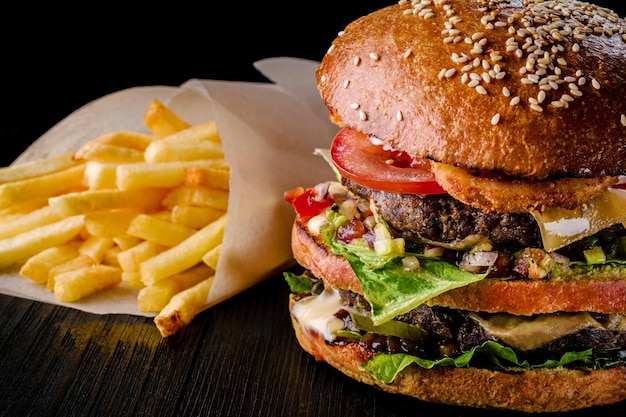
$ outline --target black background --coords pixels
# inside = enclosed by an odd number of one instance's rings
[[[280,276],[204,312],[177,336],[163,341],[149,319],[127,316],[94,316],[70,309],[0,295],[0,416],[33,415],[267,415],[388,416],[444,414],[462,416],[496,416],[502,413],[425,404],[411,399],[389,395],[363,385],[314,360],[298,347],[289,325],[287,310],[287,288]],[[38,137],[76,109],[110,92],[141,85],[179,85],[192,78],[255,81],[266,81],[251,65],[259,59],[282,56],[320,60],[333,38],[349,21],[392,2],[368,0],[315,1],[311,2],[189,2],[89,2],[12,6],[0,14],[0,93],[0,142],[2,166],[8,164]],[[570,415],[624,415],[623,404],[594,410],[585,410]],[[618,1],[602,1],[625,17],[625,4]]]

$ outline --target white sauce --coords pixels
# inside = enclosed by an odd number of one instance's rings
[[[295,303],[292,309],[292,313],[304,329],[309,332],[316,332],[323,336],[326,341],[330,341],[334,340],[334,332],[344,328],[344,321],[336,317],[334,314],[342,308],[340,296],[338,291],[334,289],[326,289],[323,293],[318,296],[311,296],[303,299]]]

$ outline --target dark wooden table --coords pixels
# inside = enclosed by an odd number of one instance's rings
[[[94,315],[67,308],[0,295],[0,416],[343,416],[390,416],[421,415],[490,416],[504,413],[430,404],[378,391],[350,379],[304,353],[297,344],[290,325],[287,307],[288,290],[280,274],[269,280],[200,314],[188,327],[173,337],[162,339],[150,318],[121,315]],[[237,2],[216,6],[177,2],[171,4],[147,3],[134,12],[112,2],[87,8],[84,3],[65,5],[17,6],[5,17],[15,22],[0,29],[2,43],[0,129],[1,162],[6,165],[49,128],[77,108],[107,93],[138,85],[179,85],[191,78],[264,81],[252,66],[252,61],[281,55],[319,60],[333,38],[348,21],[390,2],[344,0],[340,2],[324,1],[286,7],[258,2],[247,4]],[[625,415],[626,403],[576,412],[570,415]],[[616,2],[613,7],[624,17],[624,5]]]

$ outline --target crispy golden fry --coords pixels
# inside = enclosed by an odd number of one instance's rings
[[[92,190],[107,189],[116,189],[116,169],[120,164],[116,162],[88,161],[86,164],[84,175],[83,185]]]
[[[163,279],[188,269],[202,261],[203,255],[222,242],[227,215],[225,214],[220,218],[201,229],[179,244],[157,255],[142,262],[139,266],[142,281],[147,285],[151,285]]]
[[[146,312],[158,312],[163,309],[174,295],[181,291],[191,287],[208,278],[214,275],[214,271],[206,265],[201,263],[190,269],[162,280],[150,286],[143,287],[139,292],[138,297],[138,310]]]
[[[79,234],[84,224],[83,216],[72,216],[53,223],[38,227],[32,229],[9,238],[0,240],[0,268],[4,268],[18,262],[24,261],[28,258],[50,247],[54,246],[61,245],[71,240]]]
[[[57,299],[64,302],[73,302],[86,297],[116,286],[121,283],[121,269],[113,266],[99,264],[94,266],[75,269],[56,275],[54,286],[54,294]]]
[[[210,141],[195,142],[187,141],[181,141],[177,142],[164,140],[152,142],[145,152],[145,161],[149,163],[167,162],[174,161],[192,161],[196,160],[224,158],[224,155],[221,143]]]
[[[126,210],[122,209],[120,210],[101,211],[90,213],[85,215],[85,230],[91,235],[100,237],[113,239],[126,234],[128,227],[132,219],[141,213],[139,210]]]
[[[155,216],[144,214],[139,214],[133,218],[129,225],[127,232],[129,235],[134,236],[166,246],[174,246],[183,241],[196,232],[196,230],[186,226],[161,219]]]
[[[89,236],[86,240],[85,239],[79,248],[79,254],[89,256],[94,259],[99,263],[103,261],[106,251],[114,246],[114,241],[110,237]]]
[[[80,149],[75,154],[73,159],[80,161],[86,161],[119,162],[119,163],[144,161],[144,152],[134,149],[120,146],[98,143],[94,143]]]
[[[154,319],[154,321],[162,336],[165,337],[175,334],[182,328],[191,322],[191,321],[202,309],[206,302],[207,297],[214,278],[214,276],[212,276],[191,287],[176,294]]]
[[[25,214],[27,214],[35,210],[46,206],[48,202],[48,198],[40,198],[38,199],[31,200],[21,203],[14,204],[10,206],[0,209],[0,221],[3,222],[12,221]]]
[[[53,267],[49,270],[48,279],[46,284],[46,288],[51,291],[54,291],[54,288],[56,280],[56,276],[66,272],[71,271],[82,268],[94,266],[98,264],[96,260],[87,255],[80,255],[75,257]]]
[[[126,271],[122,270],[121,278],[123,283],[130,287],[135,289],[140,290],[145,287],[145,286],[141,280],[141,277],[138,271]]]
[[[119,264],[118,255],[122,250],[119,246],[115,245],[114,246],[110,248],[105,251],[104,256],[102,260],[102,264],[119,267],[121,268],[121,265]]]
[[[143,163],[123,164],[118,166],[116,172],[116,187],[121,190],[141,189],[149,187],[174,187],[184,185],[187,178],[187,169],[192,168],[199,170],[205,170],[207,176],[214,172],[216,176],[220,176],[229,178],[229,172],[225,167],[225,161],[218,159],[212,160],[184,161],[178,161],[151,163]],[[224,181],[216,178],[215,182],[219,184]]]
[[[52,173],[17,181],[5,183],[0,186],[0,208],[4,208],[14,204],[23,203],[32,200],[37,200],[84,188],[82,183],[85,166],[82,164],[76,166]]]
[[[203,262],[214,270],[216,270],[219,257],[222,245],[221,243],[216,246],[207,252],[202,258]]]
[[[137,245],[143,241],[143,240],[134,236],[131,236],[125,233],[125,234],[120,235],[113,238],[116,245],[123,251],[131,248]]]
[[[150,241],[143,241],[130,248],[121,251],[118,255],[118,261],[124,272],[138,272],[140,263],[166,250],[169,247]]]
[[[91,140],[79,148],[78,152],[91,146],[98,144],[103,144],[124,147],[142,151],[146,149],[150,143],[158,139],[156,136],[150,134],[134,131],[122,130],[103,134],[103,135]]]
[[[158,99],[153,99],[148,105],[143,116],[143,123],[155,136],[162,138],[182,130],[190,127],[190,125],[173,112]]]
[[[189,186],[203,186],[223,190],[230,190],[230,169],[219,169],[190,167],[185,170],[185,180],[184,185]]]
[[[223,210],[227,210],[228,204],[229,192],[227,191],[214,189],[202,186],[181,186],[173,189],[163,198],[162,205],[170,209],[177,205],[186,205],[202,207],[206,207]]]
[[[216,121],[211,120],[200,124],[190,126],[186,128],[170,134],[162,138],[161,141],[168,142],[180,142],[195,143],[207,141],[218,143],[221,143],[221,139],[218,132]]]
[[[177,205],[172,207],[171,212],[171,221],[175,223],[181,224],[195,229],[199,229],[216,220],[226,212],[223,210],[205,207],[199,207],[183,205]]]
[[[55,222],[61,220],[61,218],[53,209],[48,206],[44,206],[29,213],[21,215],[6,221],[0,221],[0,239],[5,239],[34,228]]]
[[[153,212],[161,209],[161,202],[168,189],[146,188],[138,195],[136,191],[107,190],[88,190],[79,192],[69,193],[54,197],[49,199],[49,204],[60,215],[65,217],[74,215],[92,213],[98,211],[121,209],[126,209],[139,210],[145,212]]]
[[[54,267],[70,260],[78,256],[78,251],[79,241],[73,241],[59,246],[55,246],[45,249],[29,258],[22,266],[19,271],[19,274],[24,277],[29,278],[35,282],[43,285],[47,282],[50,270]]]
[[[71,167],[82,164],[82,162],[73,160],[74,151],[55,156],[51,156],[33,161],[15,163],[9,166],[0,168],[0,184],[9,182],[18,181],[34,177],[64,170]]]

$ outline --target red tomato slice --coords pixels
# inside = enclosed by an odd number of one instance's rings
[[[365,134],[348,128],[343,128],[335,137],[331,146],[331,157],[336,167],[341,175],[369,188],[408,194],[442,194],[446,192],[436,181],[427,161],[410,157],[405,152],[385,151],[382,146],[374,145]]]

